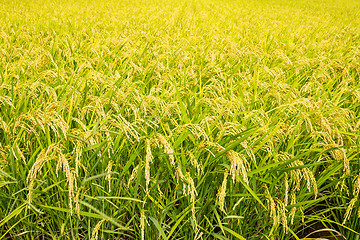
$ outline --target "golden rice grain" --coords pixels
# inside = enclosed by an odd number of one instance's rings
[[[246,159],[243,155],[236,152],[232,150],[229,150],[226,154],[231,164],[230,173],[232,176],[233,182],[235,182],[236,178],[236,176],[241,175],[243,180],[246,184],[249,184],[247,173],[248,171],[246,167],[248,164],[247,160]]]
[[[219,189],[218,194],[219,203],[220,209],[221,211],[225,212],[224,208],[225,204],[226,190],[227,180],[228,174],[228,170],[226,170],[225,174],[224,172],[224,177],[221,188]]]
[[[104,221],[108,221],[105,219],[103,219],[99,221],[95,226],[91,236],[91,240],[97,240],[98,238],[98,233],[100,229],[100,228]]]
[[[146,217],[145,215],[145,211],[143,208],[141,211],[140,222],[141,236],[141,240],[144,240],[145,238],[145,221]]]
[[[35,180],[38,174],[41,170],[43,166],[45,163],[46,162],[54,158],[49,155],[55,146],[56,145],[50,145],[47,149],[43,149],[39,154],[36,159],[36,160],[33,165],[29,171],[26,181],[29,185],[28,187],[29,191],[28,196],[28,201],[31,205],[31,203],[33,199],[33,189],[35,182]]]
[[[108,176],[107,174],[105,178],[108,182],[109,188],[109,194],[111,191],[111,174],[113,165],[113,161],[110,160],[108,163],[108,164],[105,170],[108,174]]]
[[[161,144],[162,144],[164,150],[164,154],[165,153],[169,155],[170,162],[173,167],[175,164],[174,152],[171,146],[168,141],[167,141],[163,135],[159,134],[157,134],[157,137]]]
[[[357,202],[358,198],[359,197],[354,197],[350,202],[347,208],[344,216],[344,220],[343,220],[342,224],[345,224],[346,222],[350,217],[352,211],[356,202]]]
[[[283,202],[282,201],[278,201],[277,208],[278,216],[280,216],[280,220],[283,226],[284,231],[286,234],[288,230],[288,226],[286,212],[287,211],[285,206]]]
[[[151,150],[150,141],[149,139],[146,139],[146,148],[145,165],[145,172],[146,188],[146,192],[148,192],[148,186],[150,182],[150,163],[151,163],[153,158]]]
[[[284,199],[284,205],[287,206],[288,204],[288,198],[289,186],[288,175],[286,172],[284,175],[285,194]]]
[[[274,225],[276,222],[276,216],[277,218],[276,209],[276,205],[274,200],[270,194],[268,187],[265,184],[264,186],[265,190],[265,194],[266,200],[268,204],[268,208],[270,209],[270,216],[273,220]]]
[[[132,181],[136,176],[137,175],[140,164],[138,164],[132,171],[132,172],[127,184],[127,187],[129,187]]]
[[[294,221],[296,210],[297,212],[297,207],[292,207],[289,215],[290,219],[290,224],[292,225]],[[292,191],[290,195],[291,195],[291,205],[297,204],[296,203],[296,196],[294,191]]]

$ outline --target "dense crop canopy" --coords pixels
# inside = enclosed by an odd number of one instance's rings
[[[308,1],[266,0],[239,1],[227,0],[146,0],[132,1],[69,0],[16,1],[4,0],[0,5],[0,239],[293,239],[331,235],[348,239],[359,237],[360,147],[360,4],[357,0]]]

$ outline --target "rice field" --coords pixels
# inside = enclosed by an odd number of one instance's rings
[[[308,239],[360,239],[360,2],[356,0],[249,0],[139,0],[135,1],[123,0],[72,0],[2,0],[0,4],[0,239],[235,239],[293,240]]]

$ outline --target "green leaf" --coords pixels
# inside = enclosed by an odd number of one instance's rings
[[[9,221],[14,217],[18,215],[23,211],[27,204],[25,203],[24,203],[18,207],[14,210],[8,215],[3,218],[0,222],[0,227],[2,226]]]
[[[168,239],[166,236],[159,223],[156,219],[150,216],[149,215],[149,219],[153,222],[155,226],[158,230],[163,239],[166,240]]]
[[[228,228],[224,226],[223,227],[224,231],[225,230],[231,234],[238,239],[242,240],[246,240],[246,239],[234,231],[229,228]]]

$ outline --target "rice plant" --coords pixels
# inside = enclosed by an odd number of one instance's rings
[[[360,153],[360,2],[355,0],[306,1],[262,0],[190,0],[104,1],[94,0],[76,1],[63,0],[55,1],[3,0],[0,7],[0,239],[295,239],[359,239],[360,233]]]

